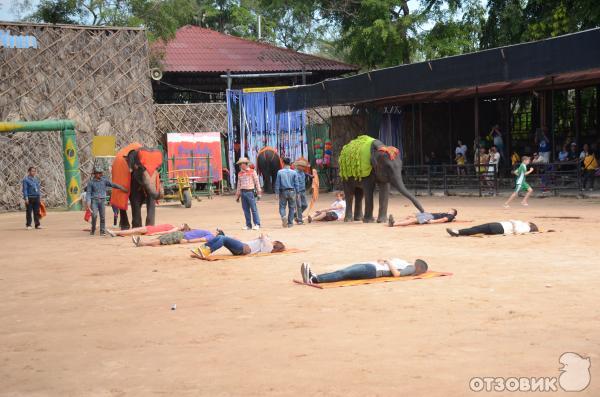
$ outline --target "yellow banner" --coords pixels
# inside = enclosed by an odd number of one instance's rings
[[[289,88],[289,86],[275,86],[273,87],[262,87],[248,88],[244,88],[242,91],[245,93],[267,92],[273,91],[281,89]]]
[[[116,136],[94,136],[92,144],[92,155],[95,157],[114,157],[116,154]]]

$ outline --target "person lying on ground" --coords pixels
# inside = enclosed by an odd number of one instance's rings
[[[530,222],[526,222],[518,220],[510,220],[506,221],[496,222],[483,224],[463,229],[457,229],[447,228],[446,230],[452,237],[466,236],[470,236],[478,234],[491,235],[507,235],[512,234],[516,235],[530,233],[539,231],[539,230],[536,224]]]
[[[424,224],[428,224],[443,223],[452,222],[455,218],[457,214],[457,209],[451,209],[446,213],[431,213],[425,212],[417,213],[414,215],[409,216],[397,222],[394,219],[393,215],[389,215],[388,220],[388,226],[392,227],[403,226],[407,226],[416,224],[420,225]]]
[[[313,273],[308,263],[301,264],[301,272],[304,283],[309,284],[326,283],[347,280],[351,280],[370,279],[382,277],[398,277],[419,275],[428,271],[428,266],[426,262],[417,258],[413,264],[398,258],[392,258],[388,259],[379,259],[375,261],[354,264],[333,272],[325,273],[317,275]]]
[[[159,237],[148,241],[142,241],[139,235],[132,236],[132,241],[137,247],[146,246],[155,246],[192,243],[206,242],[212,239],[217,235],[224,235],[223,230],[217,229],[215,234],[207,230],[197,229],[191,229],[193,230],[181,231],[176,231],[160,235]]]
[[[280,241],[273,241],[266,235],[262,234],[256,239],[244,242],[227,236],[221,235],[209,240],[204,244],[192,250],[192,256],[201,259],[205,259],[220,248],[224,247],[230,251],[234,256],[246,255],[260,253],[272,253],[283,252],[285,249],[285,245]]]
[[[185,223],[178,226],[176,226],[169,224],[161,224],[153,226],[149,225],[130,229],[126,230],[107,230],[108,234],[113,237],[120,236],[145,235],[149,236],[154,235],[161,235],[178,231],[190,231],[191,229],[188,224]]]
[[[339,219],[343,219],[345,215],[346,205],[344,192],[336,192],[336,200],[332,203],[330,207],[322,209],[316,211],[313,216],[308,215],[308,222],[311,223],[314,221],[334,221]]]

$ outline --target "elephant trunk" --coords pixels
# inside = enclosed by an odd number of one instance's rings
[[[401,173],[396,174],[391,180],[391,185],[399,191],[403,195],[410,200],[413,204],[420,212],[425,212],[422,206],[419,202],[408,190],[405,186],[403,182]]]
[[[151,177],[146,169],[143,174],[142,183],[145,190],[149,197],[155,200],[160,199],[162,195],[162,189],[158,191],[156,184],[156,179]]]

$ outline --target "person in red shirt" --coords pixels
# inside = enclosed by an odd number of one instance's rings
[[[170,233],[178,231],[187,231],[191,230],[189,226],[185,223],[178,226],[174,226],[170,224],[161,224],[153,226],[144,226],[130,229],[126,230],[107,230],[108,234],[113,237],[120,236],[145,235],[161,235]]]
[[[249,167],[249,158],[243,157],[236,162],[240,165],[240,171],[238,175],[236,195],[236,201],[239,202],[241,200],[246,223],[242,230],[260,230],[260,220],[256,203],[255,193],[259,200],[263,192],[260,186],[258,175],[255,170]],[[254,226],[252,225],[252,221],[254,222]]]

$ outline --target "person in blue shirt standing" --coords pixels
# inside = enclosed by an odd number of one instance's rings
[[[284,168],[278,171],[275,186],[275,192],[279,202],[279,211],[281,218],[283,227],[286,228],[292,227],[294,218],[296,203],[296,197],[300,189],[299,180],[295,171],[290,169],[291,161],[288,157],[283,158]],[[289,207],[289,211],[286,218],[286,207]]]
[[[295,162],[294,165],[296,170],[296,174],[298,181],[299,190],[297,194],[296,203],[295,220],[297,224],[302,225],[304,224],[303,219],[303,213],[308,206],[306,196],[307,175],[305,171],[308,167],[308,164],[305,160],[301,159]]]
[[[36,229],[41,229],[40,218],[39,214],[40,210],[41,185],[40,181],[36,176],[36,167],[28,167],[28,175],[23,179],[22,184],[23,199],[24,199],[26,206],[26,227],[28,230],[32,229],[31,225],[33,216],[34,225]]]
[[[90,236],[95,234],[97,218],[99,214],[100,218],[100,236],[106,236],[105,220],[105,206],[107,195],[107,187],[117,188],[127,193],[129,191],[120,185],[111,182],[104,177],[102,169],[94,169],[93,176],[88,183],[86,191],[86,206],[91,209],[92,215]]]

